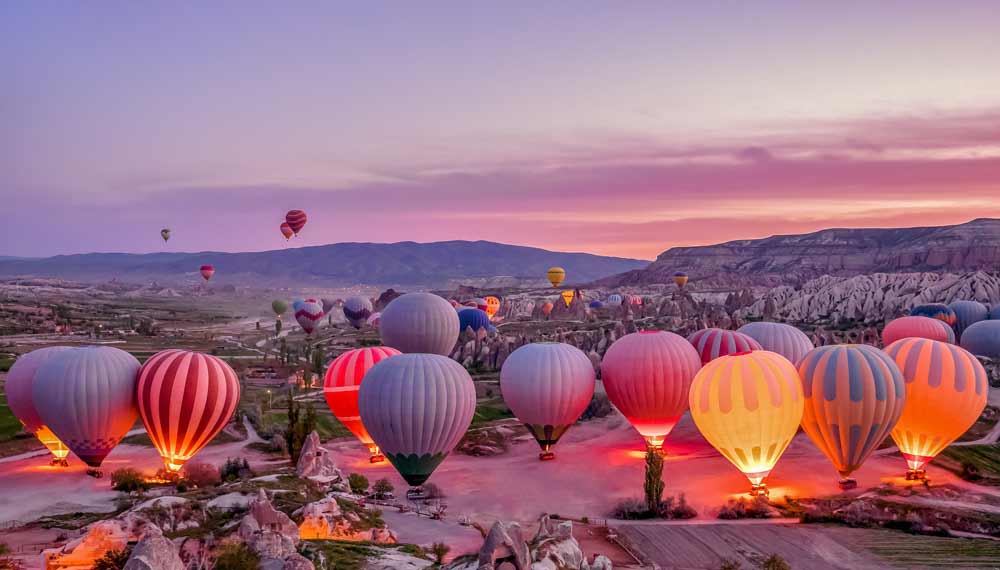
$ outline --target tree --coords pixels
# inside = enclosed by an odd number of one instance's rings
[[[281,334],[282,326],[282,322],[280,318],[279,319],[275,321],[275,335],[276,337]]]
[[[183,475],[184,479],[199,488],[203,488],[219,484],[221,478],[219,469],[213,465],[204,462],[196,461],[186,463],[183,469]]]
[[[311,404],[307,404],[303,417],[301,405],[294,400],[292,389],[289,387],[288,398],[288,425],[285,432],[285,438],[292,465],[297,463],[303,446],[310,433],[315,430],[317,421],[315,410]]]
[[[223,547],[219,552],[215,561],[214,570],[256,570],[260,568],[260,557],[243,543],[232,543]]]
[[[444,559],[450,551],[450,547],[443,543],[436,542],[431,545],[430,550],[431,553],[434,557],[436,564],[440,565],[444,563]]]
[[[646,466],[644,486],[644,492],[646,505],[649,511],[654,513],[658,511],[665,485],[662,480],[663,458],[657,451],[651,447],[647,449],[645,461]]]
[[[372,488],[373,492],[377,498],[382,498],[390,494],[394,491],[394,487],[390,481],[386,478],[382,478],[375,482]]]
[[[349,474],[348,482],[352,493],[357,494],[363,494],[369,489],[369,480],[363,475],[356,473]]]
[[[92,570],[120,570],[124,567],[130,556],[131,550],[127,548],[125,549],[108,551],[101,557],[97,559],[92,567]]]
[[[112,472],[111,477],[112,489],[120,492],[141,494],[150,488],[150,486],[139,472],[132,468],[122,468]]]
[[[317,345],[311,352],[311,365],[314,373],[318,375],[321,379],[323,377],[325,370],[324,364],[325,356],[324,351],[321,345]]]
[[[777,554],[771,554],[761,565],[761,570],[791,570],[791,566],[780,556]]]

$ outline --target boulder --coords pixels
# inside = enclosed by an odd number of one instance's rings
[[[285,514],[272,506],[264,489],[260,489],[257,498],[249,503],[249,512],[242,520],[238,529],[237,534],[244,542],[264,560],[271,559],[284,560],[297,554],[297,546],[300,540],[299,530],[293,521]]]
[[[185,570],[186,566],[181,560],[177,549],[173,543],[163,535],[160,529],[153,525],[148,525],[142,539],[137,543],[123,569],[124,570]]]
[[[308,436],[303,446],[296,468],[296,475],[301,478],[305,478],[319,482],[328,483],[339,481],[343,479],[342,473],[338,468],[331,452],[322,447],[317,431],[313,431]]]
[[[447,570],[496,570],[500,568],[512,568],[516,570],[612,570],[611,560],[604,556],[597,556],[593,562],[588,562],[579,544],[573,536],[572,522],[566,521],[554,525],[547,515],[541,518],[538,531],[530,542],[525,540],[520,526],[515,523],[496,522],[487,534],[476,560],[471,560],[467,557],[462,557],[443,567]]]

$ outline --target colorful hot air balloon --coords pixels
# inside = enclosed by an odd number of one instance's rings
[[[939,320],[921,316],[907,316],[891,320],[884,328],[882,334],[883,347],[903,338],[926,338],[939,341],[953,343],[955,339],[951,327]]]
[[[924,316],[936,319],[946,323],[951,326],[955,325],[957,321],[957,317],[953,310],[944,304],[938,303],[926,304],[913,307],[910,311],[910,316]]]
[[[956,337],[960,340],[965,329],[977,322],[985,320],[989,318],[989,312],[985,305],[973,300],[957,300],[947,306],[956,314],[956,322],[953,326]]]
[[[137,375],[141,364],[130,354],[115,348],[104,346],[90,346],[67,349],[54,356],[37,369],[32,387],[32,399],[41,419],[62,442],[91,468],[90,474],[100,476],[98,469],[104,459],[131,428],[138,416],[135,398]]]
[[[565,270],[561,267],[550,267],[547,271],[547,277],[553,287],[558,287],[564,280],[566,276]]]
[[[962,348],[977,356],[992,358],[1000,358],[1000,320],[989,320],[975,323],[965,330],[962,336],[961,345]]]
[[[667,331],[642,331],[621,337],[609,347],[601,364],[602,380],[609,399],[644,438],[650,447],[661,448],[664,440],[688,407],[688,393],[691,382],[701,365],[697,352],[683,337]]]
[[[608,304],[618,306],[623,303],[623,297],[619,294],[610,294],[607,300]]]
[[[161,238],[162,238],[164,242],[167,242],[171,236],[171,230],[168,228],[163,228],[160,232]]]
[[[372,304],[369,298],[361,296],[351,296],[344,301],[343,310],[344,314],[348,321],[354,328],[359,329],[363,327],[368,317],[372,314],[373,308]]]
[[[569,307],[571,304],[576,293],[572,290],[567,290],[560,293],[560,295],[566,307]]]
[[[290,240],[295,233],[291,226],[287,222],[283,222],[279,225],[279,229],[281,233],[286,240]]]
[[[795,367],[782,355],[762,350],[720,357],[710,362],[695,376],[690,392],[691,415],[702,435],[725,457],[744,473],[751,483],[751,495],[767,495],[764,481],[796,433],[803,416],[804,405],[802,385]]]
[[[307,217],[305,212],[301,210],[291,210],[286,213],[285,221],[296,236],[302,230],[307,221]]]
[[[763,350],[762,346],[754,339],[739,332],[714,328],[700,329],[689,336],[688,340],[694,347],[699,354],[702,364],[706,364],[710,361],[721,356],[754,350]]]
[[[477,298],[470,300],[467,306],[474,307],[485,312],[488,308],[488,301],[483,298]]]
[[[366,373],[359,391],[358,402],[361,419],[375,443],[408,484],[416,486],[422,485],[461,439],[470,425],[476,406],[476,392],[473,381],[464,367],[448,357],[435,354],[402,354],[381,360]],[[388,307],[383,319],[388,319]]]
[[[287,311],[289,306],[287,302],[283,300],[273,300],[271,305],[272,309],[276,316],[280,317],[282,315]]]
[[[906,398],[905,383],[900,369],[890,357],[877,348],[866,345],[831,345],[813,349],[799,362],[798,371],[802,382],[805,402],[802,426],[805,432],[832,463],[842,478],[840,484],[843,489],[852,488],[857,485],[850,477],[891,432],[903,411]]]
[[[903,338],[884,349],[901,369],[906,383],[906,404],[899,420],[891,434],[908,465],[907,479],[924,479],[923,467],[945,448],[972,426],[980,416],[986,404],[989,389],[986,372],[975,356],[958,346],[938,341],[920,338]]]
[[[753,322],[740,327],[737,332],[743,333],[757,341],[764,350],[778,353],[786,358],[793,364],[797,364],[805,354],[814,348],[813,343],[805,333],[790,325],[772,322]]]
[[[367,347],[348,351],[338,356],[327,368],[324,381],[324,393],[328,406],[340,422],[349,430],[370,450],[370,462],[375,463],[385,460],[378,448],[373,441],[361,420],[358,404],[358,393],[366,373],[376,364],[382,360],[402,353],[392,348],[386,347]]]
[[[688,281],[688,276],[686,273],[678,271],[673,274],[673,280],[678,287],[679,288],[683,288]]]
[[[642,297],[638,295],[629,294],[625,295],[624,302],[629,305],[636,306],[640,306],[644,303]]]
[[[470,327],[474,334],[483,329],[489,330],[491,328],[489,316],[483,311],[477,308],[468,307],[460,309],[457,313],[459,320],[459,329],[463,334]]]
[[[324,315],[322,305],[314,299],[308,299],[303,302],[295,313],[296,320],[306,334],[311,334],[316,328]]]
[[[546,300],[541,306],[541,311],[545,316],[549,316],[554,308],[554,304]]]
[[[498,311],[500,307],[501,302],[499,298],[495,296],[488,296],[483,299],[486,301],[487,306],[485,311],[491,320],[494,317]]]
[[[206,282],[210,280],[214,274],[215,270],[214,266],[208,265],[202,265],[200,268],[200,273],[203,278]]]
[[[193,456],[216,436],[232,418],[240,399],[240,385],[237,375],[225,361],[217,357],[185,350],[171,349],[156,353],[146,361],[139,372],[136,392],[139,412],[151,440],[159,452],[168,472],[177,472]]]
[[[298,310],[305,301],[304,299],[295,299],[294,301],[293,299],[291,306],[292,306],[293,312]]]
[[[514,414],[529,430],[538,442],[542,450],[540,460],[554,459],[551,449],[565,432],[574,424],[591,401],[595,388],[595,371],[587,355],[575,347],[563,343],[545,342],[525,345],[515,350],[503,363],[500,378],[501,391],[505,402]]]
[[[26,432],[32,433],[53,455],[52,464],[65,466],[69,448],[64,445],[41,420],[33,399],[33,386],[38,368],[57,355],[70,348],[53,346],[37,349],[19,357],[10,369],[5,380],[4,389],[8,407],[23,425]]]
[[[397,349],[404,353],[423,353],[449,355],[455,347],[459,333],[459,318],[454,308],[443,298],[429,293],[407,293],[393,300],[382,312],[380,334],[383,344]]]
[[[603,308],[604,304],[601,301],[597,300],[593,300],[587,305],[591,309],[599,309]]]

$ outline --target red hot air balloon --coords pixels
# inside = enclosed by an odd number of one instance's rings
[[[735,331],[711,328],[696,331],[687,338],[698,352],[703,364],[722,356],[754,350],[763,350],[762,346],[751,337]]]
[[[138,371],[137,400],[140,415],[152,442],[159,452],[168,471],[175,472],[220,432],[233,416],[240,398],[240,385],[236,374],[226,362],[217,357],[184,350],[171,349],[155,353]]]
[[[924,316],[905,316],[890,321],[884,328],[882,334],[883,346],[887,347],[896,341],[905,338],[924,338],[951,343],[955,341],[953,329],[943,321]]]
[[[290,239],[295,233],[287,222],[282,222],[279,227],[280,231],[286,240],[286,241]]]
[[[296,236],[302,230],[307,221],[307,216],[305,212],[301,210],[293,210],[286,212],[285,221]]]
[[[215,270],[214,266],[208,265],[202,265],[200,268],[200,273],[204,280],[207,281],[211,279],[214,274]]]
[[[340,422],[348,429],[370,450],[370,462],[374,463],[384,461],[384,457],[361,421],[358,403],[358,395],[365,373],[382,360],[402,353],[394,348],[380,346],[350,350],[337,357],[330,365],[326,371],[323,390],[328,406]]]
[[[299,307],[295,313],[296,320],[302,328],[307,334],[311,334],[319,323],[324,315],[321,303],[314,299],[306,299]]]

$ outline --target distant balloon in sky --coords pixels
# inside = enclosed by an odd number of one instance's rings
[[[561,296],[564,303],[568,308],[571,304],[575,295],[574,290],[568,290],[561,292]]]
[[[342,309],[346,318],[351,325],[356,329],[362,328],[373,311],[373,307],[369,298],[362,296],[351,296],[345,300]]]
[[[986,357],[994,359],[1000,358],[1000,320],[988,320],[975,323],[965,330],[962,336],[961,345],[962,348],[977,356]]]
[[[542,450],[541,459],[554,459],[551,449],[565,432],[575,423],[591,401],[595,388],[595,371],[586,354],[569,344],[546,342],[528,344],[516,349],[503,363],[500,376],[500,387],[505,402],[514,414],[529,430],[538,442]]]
[[[553,302],[545,301],[541,306],[541,311],[545,316],[549,316],[554,308]]]
[[[306,334],[311,334],[319,324],[324,314],[321,304],[314,299],[308,299],[302,303],[295,313],[296,320]]]
[[[609,399],[644,438],[650,447],[661,448],[664,440],[688,407],[688,392],[693,378],[702,365],[698,354],[688,341],[676,334],[664,331],[642,331],[621,337],[609,347],[601,364],[602,380]]]
[[[623,301],[623,297],[619,294],[610,294],[607,300],[608,304],[616,306],[622,305]]]
[[[137,387],[137,400],[140,416],[152,442],[159,452],[168,471],[177,472],[193,456],[213,439],[232,418],[240,399],[240,383],[235,371],[223,360],[215,356],[184,350],[171,349],[156,353],[145,362],[138,374]]]
[[[886,324],[882,333],[883,346],[888,346],[894,342],[903,338],[926,338],[945,342],[954,343],[954,333],[951,327],[939,320],[924,316],[905,316],[893,320]]]
[[[361,420],[375,443],[408,484],[416,486],[422,485],[459,442],[470,425],[476,407],[476,391],[473,381],[464,367],[448,357],[435,354],[402,354],[379,361],[365,375],[359,391],[358,402]],[[388,325],[389,310],[398,300],[417,293],[411,293],[395,299],[385,311],[383,329]],[[438,297],[453,315],[454,311],[444,300]]]
[[[550,267],[547,271],[547,277],[549,281],[553,287],[558,287],[564,280],[566,276],[565,270],[561,267]]]
[[[702,435],[725,457],[744,473],[752,485],[751,493],[755,495],[767,494],[764,481],[796,433],[803,418],[804,404],[802,385],[797,371],[787,358],[773,352],[760,350],[720,357],[706,364],[695,377],[690,389],[690,405],[692,418]]]
[[[171,235],[171,230],[168,228],[163,228],[160,232],[161,238],[162,238],[164,242],[166,242],[170,239]]]
[[[754,350],[763,350],[762,346],[753,338],[739,332],[714,328],[699,330],[691,334],[688,339],[698,353],[703,365],[721,356]]]
[[[944,304],[938,303],[926,304],[913,307],[910,311],[910,316],[924,316],[942,321],[953,327],[957,321],[957,317],[953,310]]]
[[[271,307],[276,316],[281,316],[287,311],[289,306],[287,302],[283,300],[276,299],[272,301]]]
[[[291,210],[286,213],[285,221],[296,236],[299,234],[307,222],[307,217],[305,212],[301,210]]]
[[[679,288],[683,288],[688,281],[688,274],[679,271],[674,273],[673,280],[678,287]]]
[[[953,326],[956,336],[960,341],[963,331],[974,323],[988,319],[989,313],[987,307],[978,301],[970,300],[957,300],[947,306],[956,314],[956,322]]]
[[[202,265],[200,268],[200,273],[204,280],[207,281],[211,279],[215,272],[214,266],[208,265]]]
[[[813,344],[807,335],[797,328],[787,324],[772,322],[753,322],[740,327],[737,332],[743,333],[757,341],[764,350],[778,353],[786,358],[793,364],[797,364],[805,354],[814,348]]]
[[[38,368],[32,387],[33,401],[42,421],[70,450],[95,471],[105,458],[132,427],[139,415],[136,405],[136,382],[140,364],[131,354],[115,348],[104,346],[88,346],[67,349],[54,356]]]
[[[45,363],[60,353],[69,349],[70,347],[52,346],[37,349],[19,357],[10,368],[5,381],[4,390],[8,406],[13,414],[22,424],[25,430],[35,436],[53,454],[53,464],[67,465],[65,459],[70,450],[62,443],[43,422],[35,406],[33,398],[33,386],[37,370]]]
[[[500,308],[501,302],[499,298],[495,296],[488,296],[483,299],[486,301],[487,307],[485,310],[490,319],[494,317]]]
[[[290,225],[286,222],[282,222],[279,227],[280,232],[286,240],[286,241],[290,239],[295,233]]]
[[[416,292],[405,294],[391,301],[382,312],[380,335],[384,345],[393,347],[404,353],[421,353],[449,355],[454,348],[459,336],[459,318],[454,308],[443,298],[430,293]]]
[[[989,387],[986,371],[974,355],[953,344],[921,338],[905,338],[891,344],[885,350],[901,369],[906,383],[906,402],[902,415],[891,434],[908,465],[907,479],[924,479],[923,467],[972,426],[980,416],[986,405]]]
[[[324,396],[329,407],[338,420],[357,437],[359,441],[368,448],[371,462],[378,462],[384,459],[361,420],[358,402],[359,389],[367,372],[378,362],[401,353],[393,348],[378,346],[350,350],[338,356],[327,368],[324,381]]]

